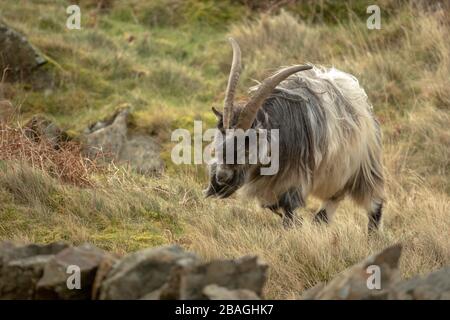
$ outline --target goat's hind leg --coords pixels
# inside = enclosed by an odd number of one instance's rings
[[[378,230],[380,226],[382,220],[383,200],[375,198],[372,198],[369,203],[366,209],[368,213],[368,220],[369,218],[368,226],[368,230],[369,234],[374,232]]]
[[[375,195],[372,193],[363,197],[357,195],[353,195],[353,198],[357,204],[358,204],[366,210],[368,217],[368,234],[372,234],[379,229],[382,221],[382,216],[383,206],[384,202],[383,197]]]
[[[366,182],[358,184],[363,187],[355,190],[357,191],[352,193],[352,196],[356,203],[363,207],[366,211],[368,216],[368,233],[371,234],[379,229],[382,221],[382,214],[384,199],[384,193],[383,186],[381,178],[375,187]]]

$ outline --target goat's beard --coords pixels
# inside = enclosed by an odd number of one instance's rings
[[[212,164],[210,168],[210,182],[208,186],[204,191],[205,197],[216,197],[224,199],[229,197],[235,193],[244,183],[245,175],[245,171],[240,169],[233,171],[233,176],[223,183],[218,183],[216,176],[216,164]]]

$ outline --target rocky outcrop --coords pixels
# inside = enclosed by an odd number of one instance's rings
[[[45,64],[47,61],[39,51],[34,46],[30,44],[26,37],[0,21],[0,71],[3,72],[6,68],[8,69],[7,76],[8,78],[19,79],[30,74],[35,69]]]
[[[111,119],[95,123],[85,130],[84,141],[86,154],[92,158],[100,156],[109,161],[113,160],[122,163],[128,164],[137,172],[141,174],[148,175],[158,173],[162,171],[164,165],[160,157],[160,148],[157,142],[150,136],[142,134],[128,134],[127,121],[129,112],[127,108],[115,114]]]

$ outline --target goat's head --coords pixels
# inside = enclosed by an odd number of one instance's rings
[[[233,58],[229,77],[225,95],[223,113],[214,108],[212,109],[218,120],[217,127],[217,133],[215,139],[215,160],[210,165],[209,169],[210,179],[210,183],[208,187],[205,191],[206,196],[216,196],[221,198],[225,198],[230,196],[244,184],[246,176],[246,170],[250,164],[249,160],[252,156],[250,149],[250,145],[257,142],[249,137],[252,134],[257,135],[258,124],[255,120],[259,109],[278,84],[289,76],[300,71],[311,69],[313,66],[305,65],[297,65],[288,67],[281,70],[264,80],[258,87],[247,103],[241,105],[235,103],[235,94],[241,70],[241,52],[238,44],[233,38],[229,38],[233,51]]]

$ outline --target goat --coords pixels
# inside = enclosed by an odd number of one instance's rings
[[[282,216],[284,226],[292,226],[295,209],[305,206],[305,202],[310,194],[324,201],[313,221],[326,223],[330,222],[341,200],[347,195],[367,211],[369,220],[368,226],[369,232],[377,230],[381,222],[384,197],[384,185],[383,170],[381,161],[382,153],[381,131],[365,92],[354,76],[336,69],[304,65],[284,67],[255,87],[251,88],[252,95],[246,104],[234,104],[234,97],[241,69],[241,52],[236,40],[229,38],[233,51],[233,60],[225,96],[223,113],[213,108],[214,112],[218,119],[216,139],[220,138],[217,143],[216,149],[224,148],[235,139],[231,129],[243,129],[246,133],[250,129],[279,129],[279,171],[273,175],[260,175],[261,164],[239,164],[215,161],[209,165],[210,181],[204,195],[225,198],[230,196],[240,188],[247,196],[257,198],[262,206]]]

